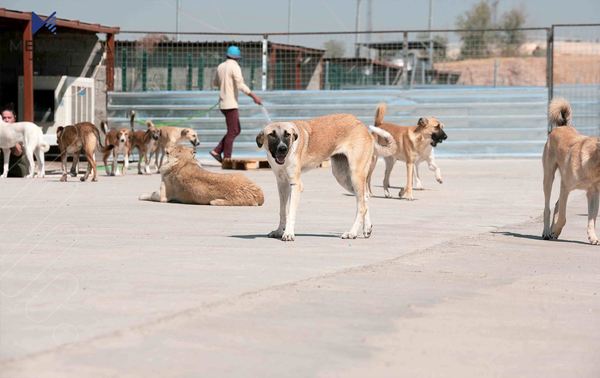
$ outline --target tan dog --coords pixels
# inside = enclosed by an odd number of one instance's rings
[[[161,163],[157,164],[159,170],[162,165],[165,154],[167,148],[174,146],[181,141],[185,140],[189,140],[192,145],[196,147],[200,144],[199,139],[196,132],[192,129],[188,128],[183,128],[168,126],[163,126],[159,128],[160,132],[160,136],[158,145],[160,154],[160,162]],[[158,155],[157,157],[156,163],[158,160]]]
[[[105,146],[103,149],[103,160],[107,175],[114,176],[119,174],[117,167],[118,158],[119,154],[123,155],[122,175],[126,175],[129,165],[129,156],[132,150],[131,137],[131,131],[126,128],[116,129],[112,128],[107,130],[106,122],[102,124],[106,135],[105,140]],[[109,173],[107,160],[111,152],[113,157],[112,168]]]
[[[393,140],[390,134],[382,130],[374,131],[383,137],[387,137],[390,145],[386,147],[379,145],[369,133],[369,128],[351,114],[337,114],[319,117],[305,121],[279,122],[268,124],[257,136],[256,141],[259,148],[265,147],[268,160],[277,180],[280,202],[280,219],[278,228],[267,236],[285,241],[293,241],[295,237],[294,227],[299,198],[302,189],[301,172],[317,167],[325,160],[331,158],[333,175],[341,186],[356,196],[357,208],[355,220],[350,230],[342,234],[341,238],[356,238],[362,223],[362,234],[366,239],[371,235],[372,229],[367,202],[367,177],[372,156],[376,149],[392,148]]]
[[[81,150],[84,152],[88,165],[87,170],[85,175],[81,177],[80,181],[86,181],[92,171],[92,181],[97,181],[97,172],[95,156],[96,147],[100,144],[102,148],[99,132],[94,124],[87,122],[82,122],[74,125],[64,126],[57,127],[57,142],[60,152],[63,174],[60,181],[67,181],[67,154],[73,154],[73,164],[71,169],[71,173],[75,178],[77,175],[77,167]]]
[[[158,143],[160,136],[160,130],[154,126],[154,124],[150,121],[146,121],[147,131],[135,130],[134,126],[135,118],[135,112],[131,110],[130,123],[132,134],[132,151],[137,147],[139,155],[138,162],[138,174],[150,173],[150,162],[153,154],[158,155]],[[144,172],[142,172],[141,167],[142,160],[144,160],[145,164]]]
[[[557,98],[552,101],[549,107],[549,118],[551,125],[555,127],[549,135],[544,148],[542,160],[544,173],[543,186],[545,199],[543,239],[557,239],[566,223],[566,208],[568,196],[571,191],[577,189],[585,190],[587,194],[588,208],[588,218],[587,233],[589,242],[594,245],[600,244],[595,232],[595,223],[598,212],[600,187],[600,140],[596,137],[590,137],[579,134],[571,123],[571,106],[565,99]],[[559,198],[555,206],[552,222],[550,224],[550,200],[553,182],[557,168],[560,173],[561,181]]]
[[[397,147],[394,153],[389,155],[383,154],[376,154],[384,157],[385,165],[385,174],[383,183],[385,196],[389,198],[391,196],[389,192],[389,178],[394,165],[397,160],[406,161],[407,180],[406,185],[399,193],[399,197],[413,200],[413,173],[416,169],[416,165],[421,161],[427,161],[430,170],[435,171],[436,180],[440,183],[442,183],[441,171],[435,162],[432,148],[447,139],[443,124],[435,118],[431,117],[425,118],[420,118],[416,126],[401,126],[383,122],[386,108],[385,104],[379,104],[376,111],[375,120],[375,126],[389,132],[393,137],[396,143]],[[371,177],[377,161],[376,156],[372,162],[369,174],[368,181],[370,186]],[[418,181],[420,184],[420,177]]]
[[[221,174],[208,171],[202,168],[195,158],[195,153],[192,148],[181,146],[167,147],[166,154],[169,161],[160,169],[161,177],[161,184],[159,192],[141,195],[138,199],[160,202],[176,202],[180,203],[225,206],[261,206],[264,202],[264,196],[260,187],[241,174]]]

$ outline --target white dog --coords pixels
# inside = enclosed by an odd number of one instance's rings
[[[6,178],[8,173],[9,167],[10,149],[21,142],[29,164],[28,178],[33,177],[34,173],[34,161],[33,154],[36,156],[39,170],[38,177],[44,177],[45,173],[45,168],[44,153],[48,151],[50,147],[48,143],[44,141],[42,130],[36,124],[29,122],[6,123],[0,119],[0,147],[3,151],[4,161],[2,178]]]

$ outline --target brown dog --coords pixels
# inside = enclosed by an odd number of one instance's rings
[[[160,155],[160,163],[157,165],[160,170],[161,165],[162,166],[165,154],[167,148],[174,146],[181,141],[186,140],[190,141],[193,147],[197,147],[200,143],[197,134],[193,129],[189,128],[183,128],[168,126],[162,126],[159,128],[160,132],[160,136],[158,144]],[[157,160],[158,162],[158,155]]]
[[[543,239],[557,239],[566,223],[566,208],[568,196],[571,191],[577,189],[585,190],[587,194],[588,208],[588,217],[587,234],[589,242],[594,245],[600,244],[595,232],[595,223],[599,206],[600,180],[600,140],[596,137],[590,137],[579,134],[571,123],[571,105],[564,99],[558,98],[553,100],[549,106],[549,118],[551,125],[555,127],[549,135],[544,148],[542,160],[544,173],[543,186],[545,201],[543,218],[544,222]],[[559,198],[555,206],[552,223],[550,223],[550,200],[553,182],[557,168],[560,173],[561,181]]]
[[[354,116],[349,114],[333,114],[304,121],[277,122],[267,125],[257,136],[256,141],[259,148],[265,148],[270,166],[277,180],[280,202],[280,218],[278,228],[267,235],[273,238],[280,238],[284,241],[293,241],[295,237],[295,220],[300,194],[303,189],[300,173],[319,166],[325,160],[331,158],[333,175],[341,186],[356,196],[356,214],[354,222],[350,230],[342,234],[341,238],[356,238],[362,223],[362,235],[366,238],[370,237],[372,229],[367,201],[367,177],[372,156],[377,149],[387,148],[378,144],[369,133],[369,128]],[[388,144],[393,144],[392,136],[384,130],[374,130],[381,136],[388,139]]]
[[[158,155],[158,141],[160,137],[160,130],[154,126],[154,124],[150,121],[146,121],[147,131],[135,130],[134,126],[135,116],[135,112],[131,110],[130,123],[132,134],[132,152],[136,147],[139,153],[138,162],[138,174],[150,173],[150,162],[153,154]],[[141,167],[142,159],[145,161],[145,168],[143,173]]]
[[[122,175],[126,175],[129,165],[129,157],[132,148],[131,141],[131,131],[125,127],[118,130],[114,128],[107,130],[107,125],[103,122],[103,128],[106,134],[105,141],[105,146],[103,149],[103,160],[107,176],[108,175],[113,176],[118,175],[117,167],[118,155],[121,154],[123,155]],[[113,156],[112,167],[109,173],[107,160],[111,152]]]
[[[102,148],[99,132],[94,124],[87,122],[83,122],[73,125],[57,127],[57,143],[59,147],[62,164],[63,174],[60,181],[67,181],[67,154],[73,154],[73,166],[71,170],[75,177],[78,174],[76,169],[78,162],[80,153],[82,149],[85,154],[88,163],[88,167],[85,175],[81,177],[81,181],[86,181],[92,171],[93,172],[92,181],[97,181],[97,173],[95,157],[96,148],[99,143]]]
[[[441,172],[434,159],[432,148],[447,139],[443,124],[435,118],[431,117],[425,118],[420,118],[416,126],[401,126],[389,123],[384,123],[383,120],[386,108],[386,104],[379,104],[376,111],[375,120],[375,127],[385,130],[392,135],[396,143],[396,149],[394,153],[389,155],[376,154],[383,157],[386,165],[383,185],[386,198],[390,197],[389,188],[389,178],[393,167],[396,161],[399,160],[406,162],[407,181],[405,186],[399,193],[399,197],[413,200],[413,173],[417,164],[421,161],[426,160],[430,169],[436,173],[436,178],[438,182],[442,183]],[[377,157],[373,157],[368,179],[370,189],[371,176],[377,161]]]
[[[223,174],[210,172],[202,168],[195,158],[195,153],[192,148],[181,146],[167,147],[166,154],[169,161],[160,168],[161,178],[160,191],[149,194],[140,195],[139,199],[160,202],[177,202],[181,203],[223,206],[261,206],[264,202],[264,196],[260,187],[241,174]]]

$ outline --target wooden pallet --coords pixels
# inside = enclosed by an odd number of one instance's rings
[[[263,168],[270,168],[268,161],[265,159],[226,159],[222,164],[222,169],[239,170],[251,170]]]
[[[257,169],[270,168],[269,162],[265,159],[226,159],[222,164],[222,169],[233,170],[252,170]],[[331,166],[330,160],[326,160],[318,166],[322,168],[327,168]]]

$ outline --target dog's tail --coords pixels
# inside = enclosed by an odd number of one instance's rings
[[[133,110],[131,110],[130,113],[130,126],[132,131],[135,131],[135,120],[136,112]]]
[[[99,145],[101,149],[104,149],[103,142],[102,144],[102,139],[100,135],[100,133],[97,127],[93,127],[93,131],[97,139]],[[107,125],[106,121],[101,121],[101,128],[105,135],[107,132]]]
[[[109,131],[108,124],[104,119],[100,124],[102,132],[106,135],[108,132]]]
[[[397,149],[397,144],[394,138],[390,133],[385,130],[375,126],[369,126],[369,131],[373,132],[375,153],[379,156],[385,156],[383,157],[394,155]],[[382,137],[385,141],[385,145],[380,143],[378,137]]]
[[[549,106],[548,114],[550,123],[553,127],[566,126],[571,126],[571,112],[572,114],[570,103],[566,99],[558,97],[552,100]]]
[[[384,117],[387,107],[385,103],[379,103],[376,109],[374,123],[375,126],[380,126],[383,122]]]

